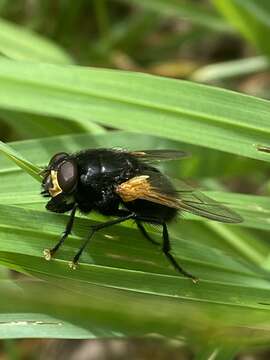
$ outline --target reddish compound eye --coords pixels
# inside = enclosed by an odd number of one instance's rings
[[[49,163],[49,167],[53,165],[54,164],[58,163],[62,160],[64,160],[67,156],[68,158],[68,154],[67,153],[61,152],[62,153],[58,153],[54,155],[51,159]]]
[[[76,162],[73,160],[68,160],[63,162],[60,166],[57,171],[57,179],[59,186],[64,193],[70,193],[75,187],[77,183],[78,179],[78,171]]]

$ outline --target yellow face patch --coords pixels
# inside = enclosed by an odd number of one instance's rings
[[[53,170],[51,170],[51,180],[53,187],[48,190],[51,196],[54,197],[63,192],[59,185],[57,178],[57,171]]]

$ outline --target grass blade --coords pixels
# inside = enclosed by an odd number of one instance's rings
[[[91,69],[76,67],[63,67],[46,64],[30,64],[5,60],[1,59],[0,64],[0,78],[5,90],[0,96],[0,107],[12,110],[64,117],[71,119],[79,118],[85,122],[92,121],[111,127],[150,134],[174,140],[196,144],[257,159],[270,161],[270,157],[266,154],[257,151],[256,144],[265,145],[269,142],[270,127],[269,122],[269,102],[264,100],[216,88],[186,82],[134,73],[109,70]],[[24,98],[19,97],[23,92]],[[12,101],[15,96],[17,101]],[[166,127],[163,126],[166,119]]]
[[[248,40],[252,43],[264,54],[269,57],[270,53],[270,47],[268,39],[269,39],[270,29],[269,19],[270,11],[269,2],[264,0],[259,2],[251,0],[211,0],[216,7],[245,37]]]
[[[19,154],[9,146],[0,141],[0,152],[2,153],[13,161],[21,168],[36,179],[36,180],[41,181],[42,179],[39,173],[40,173],[41,169],[28,161],[25,159]]]
[[[202,25],[215,30],[224,32],[231,31],[230,26],[226,23],[213,12],[209,11],[204,7],[197,4],[193,5],[187,2],[182,0],[178,1],[172,0],[150,0],[146,2],[141,0],[117,0],[118,2],[120,1],[140,6],[148,10],[151,10],[160,13],[161,15],[168,16],[178,17],[182,19],[184,18],[188,19],[197,24]]]
[[[70,56],[65,51],[49,40],[28,30],[24,27],[19,26],[0,18],[0,52],[10,58],[17,60],[24,60],[42,62],[65,64],[69,64],[73,62]]]
[[[270,65],[269,59],[261,55],[256,57],[248,58],[238,60],[228,61],[222,63],[212,64],[206,66],[198,69],[192,75],[192,80],[200,82],[208,82],[243,76],[259,72],[265,71],[269,69]]]

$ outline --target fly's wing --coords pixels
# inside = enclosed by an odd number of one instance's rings
[[[128,152],[132,155],[144,161],[149,162],[162,161],[175,160],[188,157],[190,154],[186,152],[177,150],[137,150],[139,151]]]
[[[179,193],[178,197],[180,205],[180,209],[209,219],[214,220],[221,222],[228,223],[239,223],[243,221],[240,215],[233,211],[227,207],[212,199],[200,192],[193,189],[183,182],[178,180],[179,186]],[[183,190],[180,189],[183,188]]]
[[[176,191],[166,177],[158,171],[151,171],[145,170],[142,174],[134,177],[122,183],[116,187],[115,192],[121,197],[124,202],[128,202],[140,199],[146,200],[155,203],[167,206],[172,208],[179,209],[180,205],[178,200]]]
[[[177,183],[180,183],[179,190],[175,190],[168,179],[164,175],[159,172],[149,171],[145,171],[144,174],[135,177],[121,184],[116,188],[116,192],[122,199],[125,202],[133,201],[137,199],[143,199],[148,201],[195,214],[209,219],[227,223],[237,223],[242,222],[242,218],[237,214],[228,208],[211,199],[205,195],[194,190],[193,188],[181,181]]]

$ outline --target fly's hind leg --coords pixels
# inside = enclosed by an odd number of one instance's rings
[[[199,280],[191,274],[186,271],[182,268],[171,254],[170,252],[171,248],[169,237],[169,236],[166,223],[164,223],[162,224],[163,228],[163,244],[162,248],[163,252],[167,258],[178,272],[182,273],[185,276],[192,279],[193,282],[195,283]]]
[[[165,222],[161,222],[156,219],[153,219],[145,217],[137,216],[136,214],[135,219],[137,223],[142,221],[147,222],[153,223],[155,224],[162,225],[163,229],[163,239],[162,250],[164,254],[173,266],[178,272],[191,279],[195,283],[199,280],[194,276],[183,269],[178,263],[170,252],[171,248],[167,226]],[[143,233],[145,236],[145,230],[143,227],[144,231]],[[148,241],[150,239],[147,237]],[[147,236],[149,236],[148,234],[147,234],[146,232]]]
[[[157,241],[153,239],[152,238],[147,232],[145,228],[142,223],[138,220],[136,220],[136,225],[137,223],[138,228],[141,232],[144,237],[153,244],[155,245],[159,245],[161,244]]]

